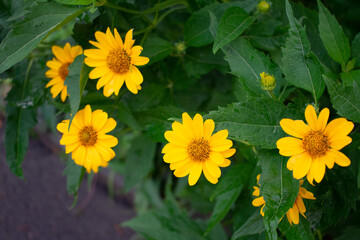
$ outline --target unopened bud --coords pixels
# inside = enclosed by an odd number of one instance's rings
[[[267,13],[270,7],[269,3],[265,1],[261,1],[257,6],[257,9],[262,13]]]
[[[263,72],[264,73],[260,73],[261,79],[261,87],[263,90],[270,91],[274,89],[276,85],[276,81],[274,77],[274,76],[271,75],[267,73]]]
[[[177,53],[182,54],[184,54],[186,49],[186,47],[185,42],[182,41],[180,42],[175,43],[175,48]]]

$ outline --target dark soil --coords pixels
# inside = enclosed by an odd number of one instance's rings
[[[110,201],[105,188],[98,183],[93,194],[89,193],[87,186],[87,181],[83,181],[79,194],[78,206],[73,209],[69,210],[73,200],[66,191],[66,177],[62,175],[64,165],[56,154],[43,145],[38,139],[31,138],[23,166],[24,180],[20,179],[11,173],[5,161],[4,136],[4,129],[0,127],[0,240],[24,240],[28,239],[41,240],[105,240],[130,239],[134,233],[128,228],[121,228],[119,224],[135,216],[134,210],[124,201]]]

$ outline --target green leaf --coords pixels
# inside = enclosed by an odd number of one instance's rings
[[[63,175],[66,176],[67,180],[67,184],[66,186],[68,194],[72,196],[76,197],[81,183],[83,178],[85,174],[85,168],[76,164],[70,157],[69,158],[66,162],[66,166],[64,170]]]
[[[124,178],[125,186],[125,191],[127,191],[140,182],[149,174],[153,167],[153,160],[155,155],[156,143],[147,137],[142,135],[135,139],[132,145],[126,158],[125,165],[125,174]]]
[[[71,121],[77,112],[78,112],[82,96],[82,94],[85,88],[91,68],[84,64],[84,55],[80,56],[76,57],[73,63],[68,67],[69,72],[68,76],[67,76],[64,84],[65,86],[66,84],[69,97],[70,106],[71,110]]]
[[[159,61],[165,58],[174,51],[174,46],[169,42],[161,38],[157,37],[153,37],[147,39],[143,47],[143,51],[141,55],[149,58],[150,60],[148,64],[149,65]]]
[[[248,41],[242,38],[239,38],[228,45],[228,46],[224,48],[225,58],[228,62],[230,66],[232,73],[237,76],[241,78],[243,84],[245,85],[249,92],[256,96],[260,96],[262,95],[270,97],[267,92],[261,88],[261,82],[260,73],[265,72],[275,76],[275,78],[280,78],[281,75],[277,77],[278,74],[274,71],[276,69],[271,66],[270,59],[262,53],[257,51],[250,45]]]
[[[325,88],[324,82],[322,78],[323,68],[314,54],[310,51],[311,47],[304,28],[294,16],[291,6],[287,0],[286,3],[286,11],[289,22],[290,23],[289,36],[286,41],[285,47],[282,50],[283,56],[282,60],[283,64],[282,69],[287,81],[292,84],[298,87],[306,90],[312,93],[313,97],[317,100],[320,98]]]
[[[334,16],[326,9],[322,3],[318,0],[319,16],[319,27],[320,37],[327,51],[331,58],[340,64],[344,67],[349,59],[350,55],[350,47],[348,38],[345,35],[341,27]]]
[[[229,212],[230,208],[235,201],[237,199],[243,188],[247,183],[250,175],[252,171],[252,166],[247,164],[241,164],[234,166],[232,166],[225,176],[220,179],[220,182],[210,198],[213,199],[216,197],[216,203],[211,216],[210,217],[207,228],[205,234],[208,234],[226,215]]]
[[[351,44],[351,56],[354,58],[356,58],[355,68],[356,68],[360,67],[360,33],[358,33],[353,40]]]
[[[331,77],[324,75],[324,77],[327,87],[328,92],[329,92],[332,105],[339,115],[356,122],[360,122],[360,101],[357,99],[360,95],[360,89],[359,85],[355,84],[351,87],[345,87],[341,84],[332,79]]]
[[[79,15],[87,9],[62,5],[55,3],[40,3],[32,7],[26,15],[24,20],[21,21],[12,25],[12,29],[1,43],[0,48],[0,74],[26,57],[46,36],[62,27],[64,25]]]
[[[126,105],[122,102],[118,102],[115,108],[115,114],[117,118],[118,119],[122,122],[126,124],[130,127],[135,130],[141,130],[142,128],[142,127],[137,120],[132,112],[127,105]]]
[[[356,81],[356,83],[359,87],[360,85],[360,70],[358,69],[359,70],[355,70],[348,72],[343,72],[339,75],[341,75],[341,80],[342,80],[345,87],[352,87]]]
[[[212,111],[203,117],[213,119],[217,130],[226,129],[229,131],[229,137],[234,140],[248,143],[248,144],[260,146],[267,149],[271,149],[276,148],[276,141],[280,138],[286,136],[279,124],[280,120],[284,118],[297,119],[303,119],[303,113],[288,106],[287,107],[282,104],[271,99],[248,99],[247,101],[235,103],[226,107],[221,107],[216,111]]]
[[[285,216],[279,224],[279,229],[283,235],[285,235],[287,240],[315,240],[315,239],[310,227],[310,223],[304,217],[299,214],[300,219],[299,224],[295,224],[291,225],[290,224]]]
[[[93,0],[56,0],[56,2],[57,2],[68,5],[88,5],[93,3]]]
[[[232,7],[228,9],[221,18],[220,22],[213,47],[213,52],[215,53],[221,48],[235,39],[239,36],[255,21],[254,17],[249,15],[242,9],[238,7]]]
[[[258,210],[253,213],[253,214],[240,228],[236,230],[231,239],[234,240],[245,237],[251,235],[258,234],[264,231],[265,231],[263,220],[263,216],[261,215],[260,214]]]
[[[29,130],[35,126],[36,122],[37,113],[36,108],[34,109],[19,107],[14,107],[7,104],[6,109],[7,119],[5,133],[5,142],[6,156],[6,160],[12,172],[19,177],[23,177],[21,165],[23,161],[28,148],[29,140]]]
[[[260,187],[260,195],[264,197],[265,202],[264,213],[264,223],[268,238],[271,239],[277,239],[277,227],[281,219],[293,205],[296,197],[298,196],[299,190],[299,180],[294,179],[291,172],[286,168],[287,158],[279,155],[277,150],[273,150],[271,151],[261,151],[259,154],[259,163],[261,166],[262,171],[259,183]]]

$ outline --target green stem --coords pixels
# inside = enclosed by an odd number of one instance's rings
[[[115,9],[120,11],[129,13],[134,14],[140,15],[143,14],[139,11],[129,9],[119,6],[112,4],[114,3],[106,2],[104,5],[104,6]]]

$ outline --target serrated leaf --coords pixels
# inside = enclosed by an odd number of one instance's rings
[[[254,17],[249,15],[242,9],[238,7],[232,7],[228,9],[221,18],[218,28],[215,40],[213,47],[213,52],[215,53],[221,48],[235,39],[239,36],[255,21]]]
[[[261,88],[261,82],[260,73],[265,72],[275,76],[275,78],[279,78],[282,76],[278,74],[277,68],[273,65],[268,57],[263,53],[259,52],[252,47],[247,40],[240,38],[226,46],[223,50],[225,54],[225,60],[229,62],[232,74],[233,74],[241,78],[238,80],[242,81],[242,84],[246,86],[246,89],[249,93],[249,95],[258,96],[266,96],[270,97],[269,93]]]
[[[234,240],[245,237],[251,235],[258,234],[264,231],[265,231],[263,220],[263,216],[260,215],[259,211],[255,211],[251,217],[238,229],[236,230],[231,239]]]
[[[313,97],[317,100],[320,98],[325,88],[325,84],[322,78],[323,69],[320,63],[314,54],[310,51],[311,47],[304,28],[297,19],[294,18],[293,12],[288,0],[286,0],[286,13],[290,24],[289,35],[284,48],[282,48],[283,55],[282,62],[283,62],[282,69],[287,81],[296,86],[312,93]]]
[[[252,145],[262,146],[262,148],[271,149],[276,148],[276,142],[279,138],[287,136],[286,135],[279,125],[280,120],[284,118],[297,119],[302,119],[304,114],[300,112],[273,100],[269,99],[249,99],[249,100],[232,104],[227,107],[221,107],[216,111],[212,111],[203,117],[213,119],[217,130],[226,129],[229,131],[229,137],[234,140],[248,143]]]
[[[57,2],[68,5],[88,5],[93,3],[93,0],[56,0],[56,2]]]
[[[341,84],[332,79],[331,77],[324,75],[324,79],[326,83],[327,89],[330,95],[331,102],[338,115],[342,116],[348,119],[356,122],[360,122],[360,102],[358,99],[360,95],[360,88],[356,83],[351,87],[345,87]]]
[[[264,213],[264,223],[268,238],[271,239],[277,239],[277,227],[281,219],[293,205],[296,197],[298,196],[299,190],[299,180],[294,179],[291,172],[286,168],[287,158],[279,155],[277,150],[273,150],[271,151],[261,151],[259,154],[259,161],[262,171],[259,183],[260,187],[260,195],[264,197],[265,202]]]
[[[19,177],[23,177],[23,174],[21,166],[28,148],[29,140],[29,130],[35,126],[37,113],[36,109],[25,108],[19,107],[14,107],[7,104],[6,109],[7,119],[5,133],[6,162],[7,162],[12,172]]]
[[[220,182],[210,198],[212,199],[216,197],[216,203],[213,210],[212,214],[210,217],[207,228],[205,234],[208,234],[226,215],[229,212],[230,208],[240,194],[243,188],[246,184],[252,171],[252,166],[247,164],[240,164],[236,166],[233,166],[225,176],[220,179]]]
[[[283,235],[285,235],[287,240],[315,240],[315,239],[310,227],[310,224],[307,219],[306,220],[303,216],[299,215],[300,221],[299,219],[299,224],[295,224],[291,225],[290,224],[285,216],[279,224],[279,229]]]
[[[334,16],[330,13],[328,9],[326,9],[324,5],[318,0],[319,16],[319,29],[320,37],[327,51],[331,58],[340,64],[344,67],[349,59],[350,55],[350,47],[348,38],[345,35],[341,27]]]
[[[149,58],[150,60],[148,65],[152,64],[161,60],[167,57],[168,55],[174,51],[174,46],[169,42],[161,38],[157,37],[151,37],[153,38],[148,38],[143,47],[143,51],[141,55]]]
[[[86,10],[86,8],[82,8],[80,9],[76,7],[67,6],[55,3],[40,3],[27,10],[30,11],[25,15],[25,19],[12,25],[12,29],[1,43],[0,48],[0,74],[26,57],[45,37],[60,27],[73,19]]]
[[[77,112],[78,112],[82,96],[82,94],[85,88],[87,81],[88,81],[89,73],[92,69],[85,64],[84,63],[84,55],[82,55],[75,58],[74,62],[68,67],[69,73],[65,80],[64,84],[65,86],[66,84],[69,97],[70,106],[71,110],[71,121]]]
[[[140,182],[149,174],[153,167],[153,160],[155,155],[156,143],[147,137],[142,135],[135,139],[130,149],[125,161],[125,174],[124,178],[125,186],[125,191],[127,191]]]

